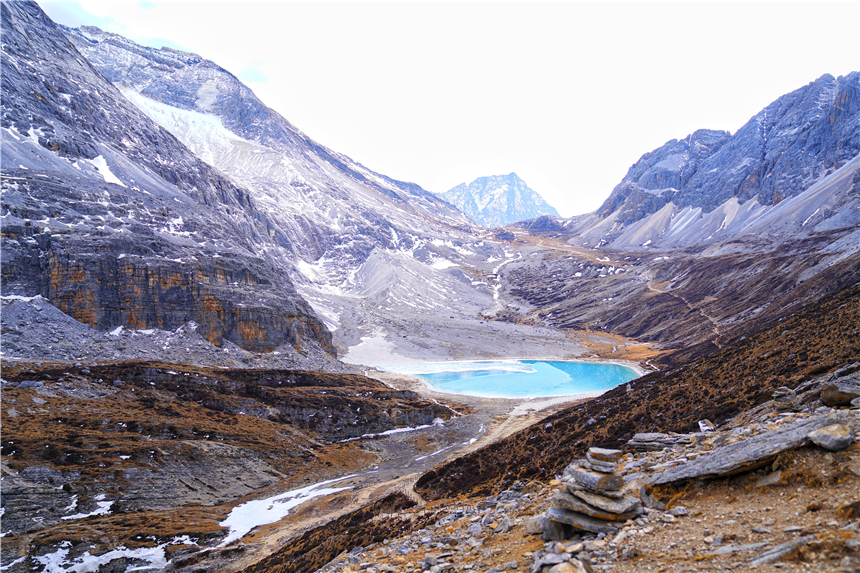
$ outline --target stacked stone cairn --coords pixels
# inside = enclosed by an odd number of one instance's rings
[[[586,459],[573,461],[565,470],[562,485],[553,492],[543,523],[543,539],[550,541],[559,541],[584,532],[610,534],[617,530],[621,523],[639,516],[644,512],[639,499],[624,494],[621,490],[624,483],[621,475],[616,470],[622,451],[592,447],[587,452]]]
[[[778,412],[795,412],[801,409],[800,408],[797,402],[797,396],[795,391],[786,387],[779,387],[773,394],[774,409]]]

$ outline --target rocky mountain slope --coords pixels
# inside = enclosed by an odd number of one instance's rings
[[[345,252],[341,256],[361,260],[376,246],[391,247],[401,240],[412,244],[410,235],[422,227],[447,225],[469,227],[461,215],[418,186],[388,179],[313,141],[261,101],[234,76],[216,64],[194,54],[140,46],[120,36],[89,27],[63,30],[93,66],[128,96],[131,102],[180,139],[197,155],[249,189],[264,211],[271,215],[274,226],[270,232],[302,259],[312,263],[324,256],[337,257],[336,252]]]
[[[701,129],[681,140],[673,140],[639,158],[596,213],[556,222],[542,221],[575,238],[576,244],[620,248],[683,248],[706,245],[749,235],[768,237],[777,241],[792,236],[858,225],[857,192],[851,178],[855,168],[848,168],[847,179],[825,194],[820,188],[799,201],[798,197],[851,163],[860,151],[860,74],[854,72],[837,78],[827,74],[771,103],[733,134]],[[790,224],[780,222],[788,216]]]
[[[505,266],[502,295],[507,302],[510,320],[530,320],[546,326],[606,331],[674,348],[707,342],[711,350],[860,279],[860,154],[801,192],[770,207],[751,199],[742,205],[735,197],[706,215],[700,207],[685,207],[683,214],[671,203],[627,226],[617,236],[604,234],[631,204],[624,204],[590,231],[577,230],[571,222],[542,218],[522,225],[539,240],[525,238],[532,246],[551,247]],[[596,239],[602,248],[586,247]]]
[[[279,346],[319,345],[333,353],[330,332],[296,291],[268,231],[267,216],[258,209],[248,193],[192,154],[176,139],[142,114],[86,61],[34,3],[3,3],[2,228],[3,295],[41,296],[74,318],[102,331],[122,326],[174,329],[194,320],[205,339],[218,344],[226,339],[251,350],[271,350]]]
[[[514,173],[478,178],[468,184],[462,183],[438,196],[455,206],[474,221],[485,227],[502,227],[516,222],[534,218],[544,215],[559,216],[558,212]]]
[[[124,38],[89,27],[63,30],[81,53],[139,109],[183,142],[191,151],[247,190],[266,223],[266,231],[280,251],[296,263],[291,276],[302,294],[327,321],[344,356],[364,339],[399,339],[391,323],[418,312],[429,319],[444,314],[475,325],[476,311],[492,306],[492,286],[478,276],[491,271],[506,252],[491,237],[472,232],[471,224],[459,211],[417,185],[395,181],[370,170],[312,140],[263,103],[229,72],[197,55],[142,47]],[[352,352],[350,361],[371,360],[364,354]],[[454,344],[466,349],[465,340]],[[455,300],[466,301],[464,305],[451,304]]]
[[[515,320],[528,335],[532,325],[606,331],[662,344],[719,343],[724,332],[761,313],[782,314],[848,284],[860,241],[860,212],[855,128],[857,113],[849,99],[857,83],[857,73],[838,79],[826,77],[773,103],[756,116],[764,127],[758,140],[751,122],[735,134],[702,130],[642,157],[598,213],[566,221],[545,216],[526,225],[529,232],[566,239],[572,248],[584,245],[598,250],[565,263],[558,249],[523,249],[513,236],[469,232],[463,221],[418,187],[388,180],[317,144],[269,109],[231,74],[196,55],[141,47],[124,38],[92,28],[64,30],[78,48],[142,110],[213,165],[246,188],[265,216],[267,228],[280,253],[297,262],[291,275],[299,290],[334,331],[334,342],[350,362],[379,363],[425,357],[429,347],[446,358],[473,358],[495,345],[483,317]],[[790,198],[721,197],[736,174],[749,172],[754,148],[773,159],[769,179],[792,181]],[[460,189],[490,211],[517,210],[528,187],[514,175],[482,178]],[[594,269],[613,267],[608,281],[582,274],[581,265],[608,257],[614,261],[630,256],[625,265],[594,265]],[[774,289],[760,290],[750,264],[761,270],[783,267]],[[606,250],[673,250],[672,259],[649,258]],[[752,193],[755,175],[748,175],[744,193]],[[788,162],[788,156],[799,153],[808,159]],[[824,125],[832,119],[836,127],[825,134]],[[571,358],[578,350],[557,349]],[[718,171],[727,181],[712,182]],[[654,300],[643,308],[642,296]],[[681,293],[681,283],[694,291]],[[695,248],[696,254],[677,250]]]
[[[584,573],[595,571],[684,573],[693,570],[729,571],[734,570],[778,571],[853,572],[860,561],[860,506],[854,493],[860,481],[860,446],[855,442],[846,447],[807,440],[760,460],[765,466],[712,480],[699,479],[650,489],[646,482],[733,450],[752,450],[777,434],[804,434],[804,429],[838,420],[837,426],[856,432],[860,425],[856,412],[810,413],[777,412],[772,402],[758,410],[756,420],[739,419],[715,431],[669,437],[677,441],[657,450],[608,451],[620,456],[615,465],[615,478],[624,482],[622,504],[641,491],[648,502],[639,515],[598,533],[580,530],[561,538],[545,536],[542,524],[561,499],[572,500],[573,496],[559,494],[566,486],[563,479],[552,479],[547,486],[537,482],[517,482],[498,495],[449,499],[397,511],[395,498],[369,507],[303,534],[261,563],[240,570],[252,573],[256,571],[346,573],[360,569],[389,573],[404,571],[492,571],[521,570]],[[371,527],[355,528],[360,519],[370,522]]]
[[[398,427],[430,426],[452,416],[452,408],[358,375],[313,373],[293,370],[204,368],[157,362],[118,363],[100,366],[43,365],[26,368],[3,362],[3,570],[13,561],[29,562],[12,570],[34,570],[39,556],[69,546],[74,548],[69,559],[119,549],[151,546],[150,534],[161,544],[203,546],[220,541],[229,530],[220,525],[237,501],[271,486],[286,490],[286,484],[305,484],[354,472],[382,458],[358,438],[365,434],[380,434]],[[376,442],[377,453],[384,451],[383,444]]]
[[[247,568],[235,559],[229,570],[342,573],[364,569],[382,572],[467,570],[593,571],[640,571],[649,569],[678,572],[705,567],[711,570],[748,569],[776,572],[786,567],[814,571],[853,571],[860,562],[860,508],[854,494],[860,477],[860,448],[850,436],[860,431],[857,406],[831,391],[837,387],[853,388],[853,397],[859,395],[860,347],[853,343],[860,306],[860,287],[855,286],[787,318],[778,325],[706,359],[645,377],[602,397],[560,412],[502,441],[437,467],[419,480],[418,489],[428,501],[417,508],[403,498],[390,498],[293,537],[269,557]],[[619,446],[615,478],[623,484],[624,504],[634,495],[645,505],[639,514],[596,533],[582,530],[546,530],[544,515],[559,502],[568,470],[594,444]],[[578,503],[581,511],[608,511]],[[849,431],[843,435],[831,425],[835,423]],[[692,402],[678,396],[692,392]]]
[[[500,295],[507,303],[506,310],[498,317],[515,322],[527,321],[548,327],[607,332],[655,344],[662,350],[685,348],[702,353],[715,350],[801,307],[860,280],[860,256],[853,238],[855,229],[843,229],[786,242],[774,248],[762,243],[759,250],[750,250],[750,244],[726,243],[701,252],[673,251],[649,254],[634,251],[586,250],[551,239],[538,240],[539,247],[528,257],[510,263],[502,270],[504,286]]]

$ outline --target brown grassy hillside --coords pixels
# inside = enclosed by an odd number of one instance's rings
[[[833,370],[842,365],[860,360],[860,284],[855,284],[784,318],[774,325],[717,352],[682,365],[648,375],[611,391],[598,398],[548,417],[542,424],[530,427],[501,441],[443,465],[424,475],[415,488],[426,499],[438,499],[463,494],[483,495],[500,491],[518,479],[547,480],[560,473],[571,460],[583,456],[589,446],[620,447],[636,432],[698,432],[698,420],[707,419],[718,424],[769,399],[776,388],[782,386],[795,387],[804,381]]]

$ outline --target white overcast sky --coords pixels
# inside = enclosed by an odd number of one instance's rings
[[[645,153],[700,128],[736,130],[771,101],[828,73],[838,76],[860,69],[860,2],[626,3],[364,2],[39,2],[52,19],[70,26],[94,25],[152,47],[168,46],[197,53],[237,75],[268,105],[319,142],[379,172],[439,192],[481,176],[515,172],[567,217],[597,209],[630,167]]]

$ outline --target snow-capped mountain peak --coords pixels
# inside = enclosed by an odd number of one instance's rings
[[[507,175],[498,175],[478,178],[469,184],[462,183],[439,196],[458,208],[474,221],[486,227],[498,227],[544,215],[559,216],[558,212],[524,182],[517,174],[513,172]]]

